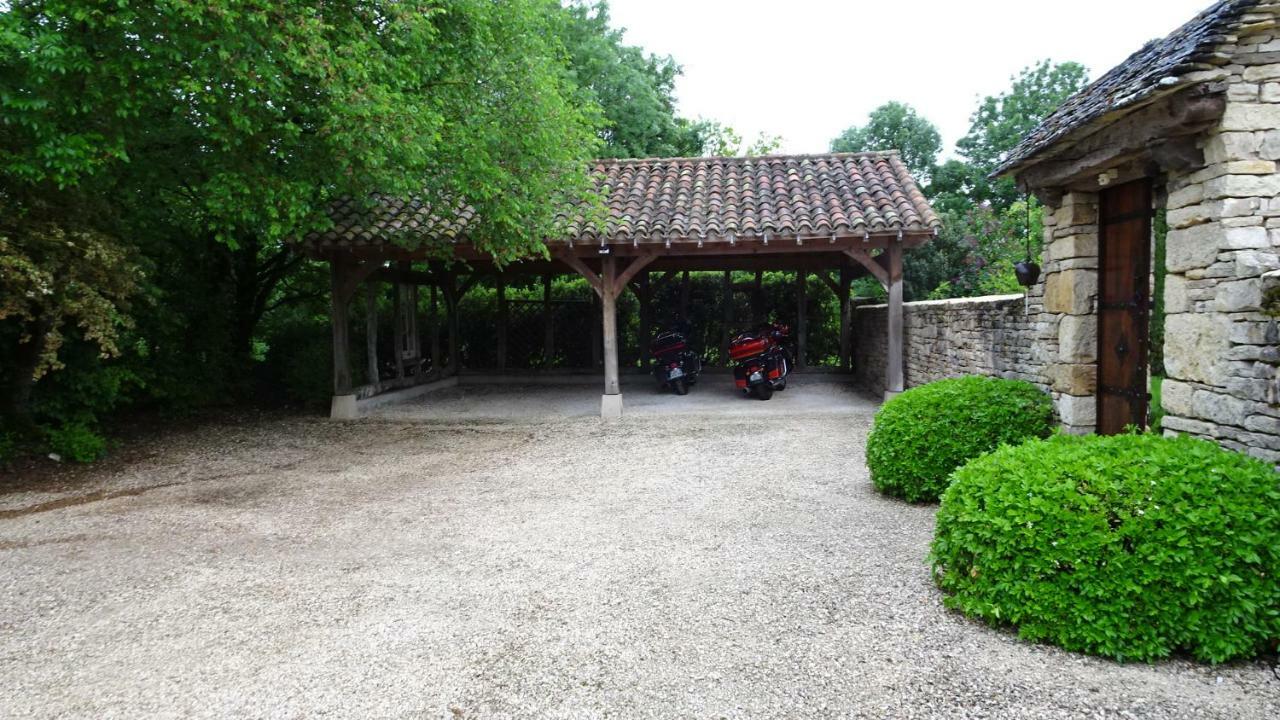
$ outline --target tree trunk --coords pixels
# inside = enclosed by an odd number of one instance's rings
[[[46,344],[46,336],[53,326],[52,318],[43,315],[26,328],[31,340],[17,345],[12,356],[11,374],[4,394],[3,403],[4,416],[7,424],[12,424],[13,428],[21,432],[25,432],[31,429],[33,424],[31,413],[31,397],[35,382],[35,372]]]

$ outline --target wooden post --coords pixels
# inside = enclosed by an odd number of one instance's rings
[[[763,322],[762,316],[763,294],[762,283],[763,275],[762,271],[757,270],[755,273],[752,294],[751,308],[752,312],[752,324],[758,326]]]
[[[393,302],[393,335],[395,347],[393,356],[396,370],[396,379],[402,379],[405,375],[404,353],[406,341],[405,336],[405,323],[404,318],[405,308],[403,287],[398,279],[393,286],[394,297]]]
[[[430,291],[430,324],[429,328],[430,338],[431,367],[434,372],[438,373],[442,370],[440,366],[441,362],[440,327],[438,312],[438,291],[436,285],[432,285]]]
[[[850,274],[847,268],[841,267],[839,273],[837,294],[840,307],[840,366],[843,372],[851,371],[851,333],[852,311],[850,295]]]
[[[800,269],[797,273],[797,316],[796,339],[796,356],[795,361],[797,369],[804,369],[806,365],[807,335],[807,290],[808,272]]]
[[[352,387],[349,359],[348,299],[345,292],[346,264],[334,259],[331,263],[331,309],[333,368],[334,376],[334,395],[339,396],[351,395]]]
[[[367,382],[371,384],[377,384],[380,379],[378,365],[377,340],[378,328],[376,288],[378,284],[374,281],[370,281],[366,286],[366,340],[367,362]]]
[[[544,362],[548,368],[553,362],[555,353],[554,342],[554,317],[552,303],[552,274],[543,274],[543,313],[544,327],[543,350]]]
[[[602,325],[592,323],[591,338],[591,361],[593,369],[601,366],[603,361],[602,354]],[[598,295],[591,298],[593,313],[598,312],[603,312],[602,304],[602,298]]]
[[[506,370],[507,362],[508,306],[506,295],[506,285],[504,276],[500,273],[495,281],[497,301],[497,316],[496,361],[497,369],[501,371]]]
[[[720,361],[726,367],[730,366],[730,345],[732,338],[732,326],[734,322],[734,300],[731,271],[725,271],[722,276],[722,317],[723,325],[720,346]]]
[[[681,279],[680,302],[679,312],[681,321],[688,321],[688,308],[690,300],[691,288],[689,271],[683,271]]]
[[[637,298],[639,314],[638,340],[641,368],[649,369],[649,349],[652,342],[651,293],[649,275],[647,271],[640,274],[637,281]]]
[[[415,376],[421,381],[421,370],[422,350],[419,332],[418,318],[419,300],[419,285],[411,283],[406,289],[408,310],[407,321],[407,344],[412,357]]]
[[[886,399],[904,391],[903,354],[903,289],[902,248],[900,242],[891,242],[886,250],[888,263],[887,274],[888,307],[887,318],[888,322],[887,335],[888,342],[885,387]]]
[[[657,257],[652,254],[632,259],[622,273],[618,273],[616,259],[611,254],[601,260],[602,271],[598,275],[579,258],[571,254],[562,254],[559,259],[581,274],[588,282],[601,302],[601,329],[604,358],[605,392],[602,396],[601,411],[602,418],[608,420],[620,419],[622,414],[622,400],[620,388],[616,312],[616,301],[631,280]]]
[[[452,375],[456,375],[460,369],[459,344],[460,325],[458,316],[459,312],[459,300],[456,283],[456,274],[450,273],[446,278],[444,289],[448,330],[448,359],[447,371]]]
[[[614,288],[617,276],[615,257],[609,256],[603,259],[602,279],[605,290],[601,296],[605,387],[604,395],[620,395],[618,372],[619,373],[618,345],[616,317],[616,293]]]

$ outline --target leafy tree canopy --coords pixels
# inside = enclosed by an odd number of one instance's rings
[[[0,9],[0,205],[5,213],[6,281],[43,287],[59,275],[71,283],[4,310],[4,329],[19,341],[0,364],[8,396],[21,405],[34,378],[59,365],[60,329],[73,325],[107,355],[117,351],[113,329],[126,326],[127,295],[142,288],[130,258],[141,248],[153,259],[188,256],[234,280],[234,292],[201,297],[197,304],[228,307],[240,329],[231,340],[247,355],[254,327],[279,283],[301,266],[288,243],[328,224],[326,209],[338,197],[413,196],[447,211],[466,203],[477,211],[469,231],[477,245],[502,261],[543,251],[542,238],[554,232],[556,198],[585,189],[587,160],[596,154],[600,110],[576,85],[556,29],[561,7],[551,0],[432,0],[338,0],[321,4],[247,0],[172,0],[162,3],[103,3],[98,0],[11,0]],[[77,283],[92,283],[89,295]]]
[[[776,152],[781,145],[782,140],[780,136],[761,133],[747,143],[740,133],[730,126],[714,120],[700,119],[691,125],[700,141],[699,154],[706,156],[720,157],[761,156]]]
[[[832,141],[830,147],[833,152],[859,152],[894,149],[899,151],[905,164],[919,182],[927,182],[933,172],[942,144],[940,133],[935,126],[908,104],[892,101],[882,105],[871,112],[865,125],[850,127]]]
[[[696,155],[702,150],[698,126],[676,116],[673,84],[681,69],[672,57],[647,54],[641,48],[624,44],[622,31],[610,27],[607,3],[602,1],[589,3],[575,2],[556,14],[555,23],[569,56],[570,74],[588,100],[598,103],[604,115],[598,134],[603,142],[602,154],[607,157],[659,157]]]
[[[1011,89],[997,95],[985,97],[972,116],[969,132],[957,142],[957,153],[971,167],[971,173],[956,189],[963,189],[975,202],[989,201],[1006,208],[1019,194],[1011,180],[992,181],[988,176],[1011,149],[1066,99],[1087,85],[1088,72],[1084,66],[1074,62],[1054,63],[1044,60],[1025,69],[1011,79]]]
[[[107,13],[88,0],[16,0],[0,19],[0,108],[5,120],[0,145],[0,173],[29,187],[52,183],[63,188],[126,161],[137,167],[130,178],[181,194],[190,223],[233,244],[247,231],[271,241],[297,237],[326,223],[325,208],[336,196],[417,195],[442,208],[471,203],[481,221],[474,231],[482,247],[506,258],[535,249],[552,220],[548,199],[583,182],[582,161],[593,154],[596,109],[576,95],[542,0],[495,3],[485,1],[280,3],[269,0],[181,0],[157,5],[125,3]]]

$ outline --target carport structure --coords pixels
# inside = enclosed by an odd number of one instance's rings
[[[727,158],[664,158],[597,161],[592,175],[602,215],[583,200],[560,209],[564,235],[545,241],[550,257],[497,267],[466,240],[470,208],[443,218],[415,200],[380,201],[371,208],[348,202],[334,209],[334,227],[307,239],[309,252],[331,263],[334,384],[333,417],[357,417],[362,402],[421,384],[424,379],[405,373],[405,365],[420,356],[416,319],[417,286],[432,285],[443,295],[451,328],[457,330],[457,301],[480,276],[497,276],[501,303],[503,279],[515,275],[575,272],[584,277],[600,299],[604,380],[602,417],[621,416],[616,301],[630,287],[645,305],[648,273],[656,271],[792,270],[817,273],[841,300],[841,356],[849,358],[849,281],[870,272],[884,286],[888,297],[887,393],[903,389],[902,326],[902,251],[925,244],[941,225],[895,150],[886,152]],[[359,285],[367,281],[396,284],[396,379],[379,381],[375,341],[367,343],[371,383],[353,388],[349,351],[349,306]],[[457,373],[456,347],[443,374]],[[504,356],[505,338],[501,328],[496,339],[499,357]],[[370,332],[377,328],[372,301],[368,307]],[[421,240],[406,250],[405,233]]]

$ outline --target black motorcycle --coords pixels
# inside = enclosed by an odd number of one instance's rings
[[[653,361],[653,373],[663,388],[669,388],[679,395],[686,395],[690,385],[695,384],[702,367],[701,358],[690,348],[685,334],[676,330],[669,330],[656,336],[651,344],[650,351]]]
[[[733,338],[730,345],[730,356],[734,363],[734,384],[747,395],[753,394],[761,400],[769,400],[775,391],[785,390],[789,373],[793,364],[790,353],[785,346],[789,336],[789,328],[785,325],[771,324],[754,331],[740,334]]]

